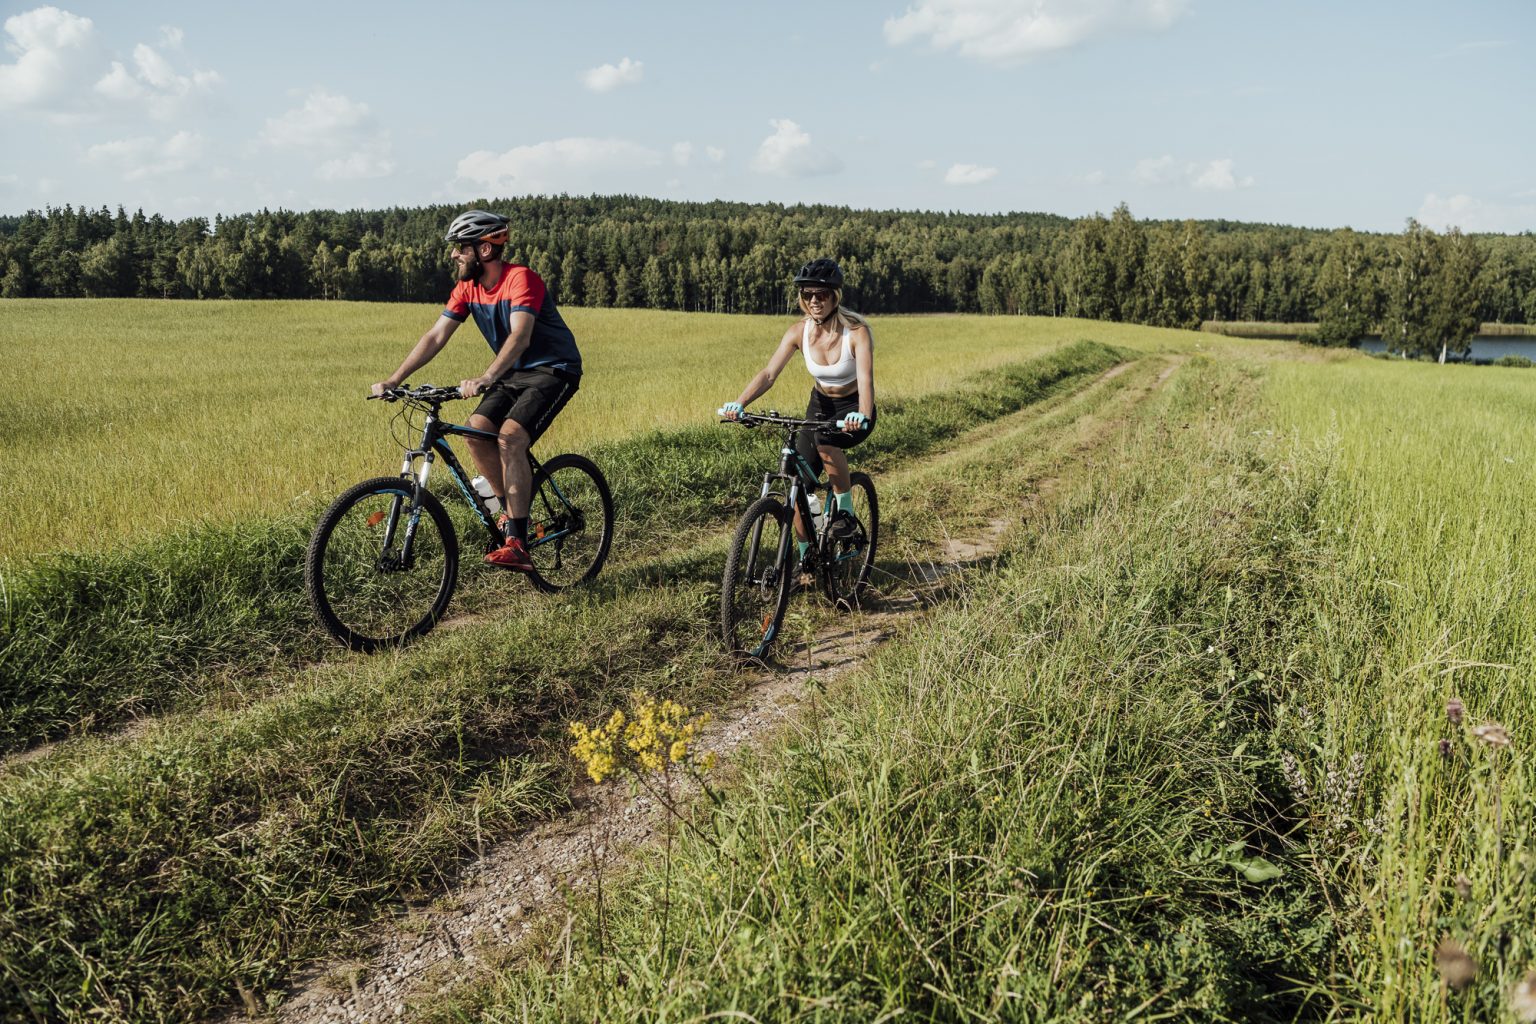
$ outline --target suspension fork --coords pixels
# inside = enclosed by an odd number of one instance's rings
[[[422,450],[408,451],[402,465],[401,477],[411,479],[411,494],[404,535],[400,549],[400,562],[403,567],[410,567],[413,557],[414,539],[421,515],[422,496],[426,490],[435,454],[429,446]],[[387,550],[392,542],[399,521],[402,499],[398,494],[393,500],[383,547]],[[413,463],[418,457],[423,460],[420,470],[413,470]]]

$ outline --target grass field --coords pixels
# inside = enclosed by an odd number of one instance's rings
[[[175,526],[276,514],[297,501],[328,499],[356,480],[398,470],[400,448],[389,440],[390,409],[362,401],[370,384],[391,372],[441,310],[434,306],[306,302],[168,302],[121,300],[8,300],[0,306],[0,381],[10,422],[9,499],[0,510],[0,564],[46,552],[97,548],[156,537]],[[566,315],[582,349],[586,371],[581,392],[540,445],[543,451],[583,450],[653,430],[705,424],[768,359],[791,318],[572,309]],[[880,403],[950,387],[964,376],[1082,339],[1143,349],[1190,344],[1186,334],[1095,322],[1024,319],[894,317],[876,323]],[[483,371],[492,354],[469,324],[416,382],[454,383]],[[810,380],[797,360],[760,404],[798,412],[804,408]]]
[[[942,600],[821,697],[815,716],[723,772],[724,798],[659,853],[613,880],[605,907],[578,899],[481,978],[410,1008],[406,1020],[688,1019],[1177,1020],[1530,1019],[1516,991],[1533,970],[1536,620],[1530,502],[1536,466],[1519,442],[1536,406],[1516,371],[1394,362],[1193,333],[1010,318],[936,317],[878,321],[882,424],[854,461],[877,476],[888,534],[881,572],[908,579],[942,536],[1006,519],[1002,556],[953,580]],[[394,465],[381,413],[333,392],[376,352],[387,370],[432,310],[354,305],[59,303],[0,304],[24,436],[76,439],[18,474],[19,508],[46,519],[45,479],[77,451],[83,523],[109,506],[113,481],[145,473],[145,451],[195,453],[198,479],[285,466],[252,493],[218,492],[206,511],[173,489],[154,525],[126,517],[113,550],[58,554],[66,538],[6,554],[1,755],[53,735],[77,734],[32,758],[0,761],[0,1021],[177,1021],[280,1000],[286,978],[317,957],[354,951],[365,922],[404,896],[432,897],[480,847],[565,809],[573,774],[565,726],[603,717],[637,685],[700,708],[718,707],[741,683],[712,636],[726,532],[772,447],[707,415],[765,357],[784,320],[571,311],[594,370],[559,443],[594,453],[622,494],[621,546],[595,589],[550,600],[471,574],[456,604],[474,617],[398,654],[365,659],[329,650],[295,598],[295,560],[323,490]],[[115,442],[69,418],[78,400],[54,387],[92,345],[128,336],[140,374],[113,363]],[[211,439],[201,424],[250,393],[264,412]],[[793,605],[794,635],[832,628],[833,613],[804,597]],[[462,333],[449,353],[476,369],[478,339]],[[804,383],[786,380],[772,396],[793,409]]]

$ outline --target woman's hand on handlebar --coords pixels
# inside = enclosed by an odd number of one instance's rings
[[[717,415],[728,422],[733,422],[739,420],[744,413],[743,405],[738,402],[729,402],[717,410]]]
[[[386,393],[393,390],[399,386],[396,382],[387,380],[373,383],[370,388],[370,396],[374,398],[380,398],[384,397]]]

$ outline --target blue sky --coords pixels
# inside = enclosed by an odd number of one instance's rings
[[[178,218],[267,208],[373,208],[524,194],[629,193],[679,199],[839,203],[857,207],[1087,215],[1126,202],[1140,218],[1207,218],[1397,232],[1408,218],[1475,231],[1536,231],[1536,75],[1528,55],[1536,39],[1534,0],[1261,3],[1238,0],[904,0],[827,3],[431,3],[273,0],[243,5],[173,0],[60,0],[57,6],[0,2],[0,214],[60,204],[121,206]]]

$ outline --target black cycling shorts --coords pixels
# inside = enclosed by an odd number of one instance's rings
[[[512,371],[489,387],[474,413],[489,419],[497,430],[508,419],[520,424],[535,441],[545,432],[552,421],[578,389],[580,376],[544,368]]]
[[[818,444],[848,450],[866,439],[874,429],[877,410],[872,408],[872,414],[862,428],[853,431],[817,430],[807,427],[801,428],[796,437],[796,450],[819,477],[823,468],[823,462],[817,449]],[[805,415],[806,419],[840,420],[849,413],[859,411],[859,396],[857,392],[841,397],[830,397],[813,388]]]

